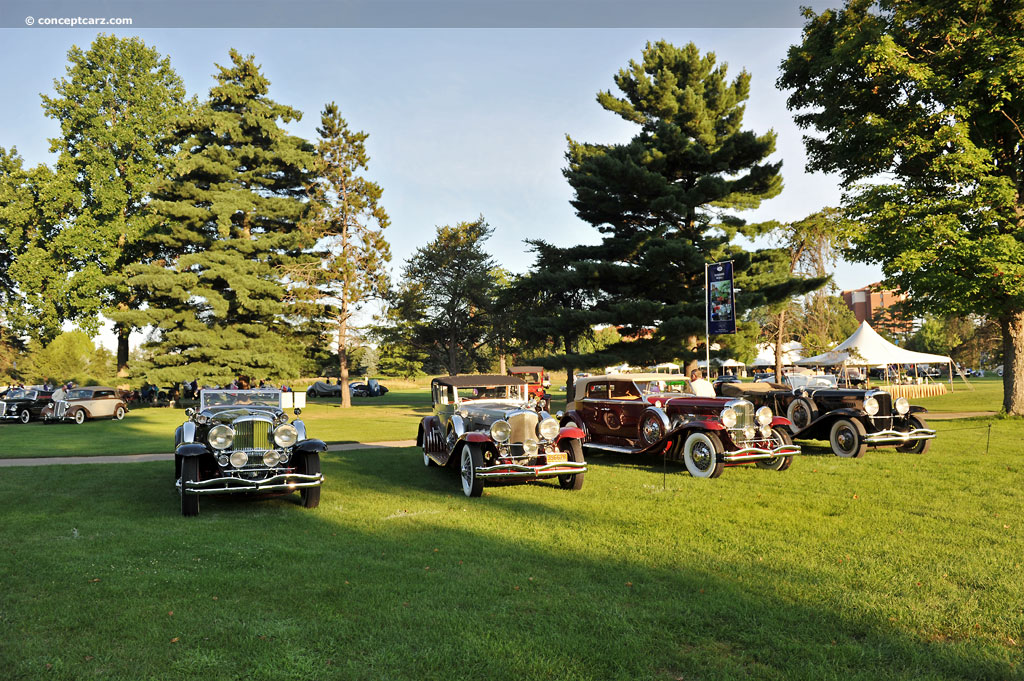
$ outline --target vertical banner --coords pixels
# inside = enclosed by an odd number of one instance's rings
[[[734,294],[733,287],[733,261],[727,261],[706,265],[707,275],[707,310],[708,334],[736,334]]]

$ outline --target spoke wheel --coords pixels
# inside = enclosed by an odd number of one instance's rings
[[[307,475],[315,475],[321,472],[320,458],[317,452],[307,453],[302,459],[297,467],[297,472]],[[318,486],[310,487],[300,488],[300,495],[301,505],[305,508],[315,508],[319,505],[321,488]]]
[[[702,478],[717,478],[721,473],[724,467],[724,462],[719,461],[719,455],[723,452],[723,447],[719,438],[714,433],[697,431],[690,434],[685,441],[683,449],[683,458],[685,466],[693,477]]]
[[[181,512],[183,516],[195,516],[199,514],[199,495],[195,494],[185,493],[186,482],[199,482],[199,462],[198,457],[191,456],[182,458],[181,463],[181,487],[180,491],[181,501]]]
[[[477,468],[482,466],[482,455],[478,447],[474,445],[467,444],[461,449],[460,469],[463,492],[468,497],[477,497],[481,496],[483,489],[483,480],[479,479],[475,472]]]
[[[793,456],[778,456],[770,459],[756,461],[755,465],[759,468],[776,471],[783,471],[789,468],[792,463]],[[783,430],[779,428],[772,428],[771,446],[774,448],[784,445],[793,444],[790,436]]]
[[[833,425],[830,432],[830,444],[833,451],[837,456],[844,458],[859,458],[868,450],[865,442],[866,432],[863,426],[859,421],[851,419],[838,419]]]
[[[656,413],[648,412],[643,417],[641,423],[640,432],[643,442],[648,446],[653,446],[662,440],[667,434],[663,423]]]
[[[897,446],[897,451],[918,454],[924,454],[930,449],[931,441],[929,438],[924,440],[919,440],[911,441],[906,444]],[[927,423],[925,419],[917,415],[912,415],[907,417],[908,426],[910,430],[916,429],[927,428]]]
[[[567,453],[569,461],[579,464],[584,463],[582,448],[580,441],[574,438],[570,439],[567,438],[560,443],[560,450]],[[576,491],[582,489],[585,473],[575,473],[577,474],[561,475],[557,477],[561,488]]]
[[[814,420],[817,414],[817,410],[814,404],[806,398],[802,397],[793,400],[787,408],[787,418],[791,421],[794,432],[800,431],[808,427]]]

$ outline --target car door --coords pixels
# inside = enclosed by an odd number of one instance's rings
[[[609,416],[606,416],[606,424],[615,432],[611,434],[631,439],[637,439],[639,435],[639,426],[641,418],[648,404],[635,384],[632,380],[618,380],[610,382],[610,393],[608,403]]]
[[[93,418],[108,417],[113,416],[115,406],[117,401],[113,390],[100,390],[93,393],[93,399],[87,408]]]
[[[589,433],[593,435],[611,435],[611,429],[606,425],[605,416],[609,410],[608,404],[609,386],[607,380],[588,383],[585,388],[585,393],[582,397],[578,411],[584,422]]]

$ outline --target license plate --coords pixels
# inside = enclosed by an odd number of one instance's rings
[[[568,462],[568,457],[566,453],[552,453],[547,455],[547,461],[549,464],[554,463]]]

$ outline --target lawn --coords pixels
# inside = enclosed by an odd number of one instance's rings
[[[303,510],[295,497],[258,500],[204,499],[199,518],[179,517],[171,463],[0,469],[0,564],[6,581],[0,597],[0,662],[7,679],[443,679],[814,680],[1023,679],[1024,587],[1022,563],[1024,468],[1018,454],[1024,423],[1014,418],[986,422],[936,423],[940,436],[924,457],[877,449],[858,461],[825,455],[801,457],[784,474],[736,467],[712,481],[692,479],[671,463],[664,478],[660,460],[594,456],[582,491],[566,492],[549,483],[488,489],[482,499],[465,499],[448,471],[424,468],[415,448],[331,453],[324,458],[325,485],[320,509]],[[984,450],[987,423],[993,423],[990,454]]]

